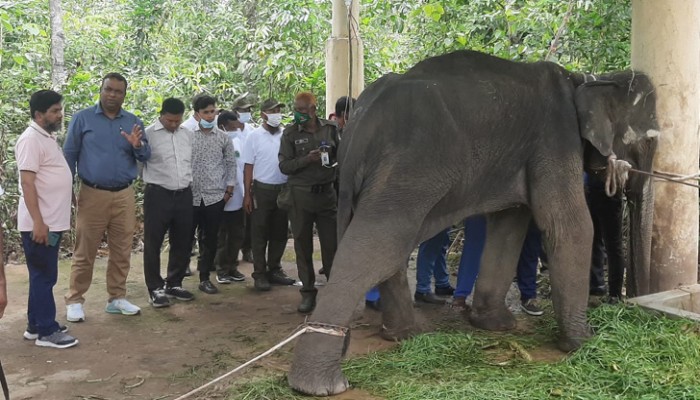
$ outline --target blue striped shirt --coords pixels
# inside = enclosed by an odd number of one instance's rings
[[[136,160],[143,162],[150,158],[151,150],[145,135],[145,129],[141,120],[131,113],[121,110],[115,119],[111,119],[106,116],[99,104],[80,111],[73,116],[68,128],[68,132],[63,150],[73,177],[76,172],[80,178],[100,186],[109,187],[116,187],[128,185],[137,177],[138,170]],[[121,134],[122,130],[130,133],[135,123],[144,131],[143,144],[139,149],[135,149]]]

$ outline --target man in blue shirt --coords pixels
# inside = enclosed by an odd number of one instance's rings
[[[108,238],[109,255],[106,278],[108,296],[107,313],[134,315],[139,313],[141,309],[126,300],[126,282],[129,271],[134,229],[136,224],[134,190],[132,184],[138,173],[136,161],[144,162],[150,158],[151,151],[146,138],[142,121],[132,114],[122,109],[127,89],[127,80],[119,73],[110,73],[103,78],[100,90],[100,100],[98,104],[76,113],[70,123],[64,147],[64,154],[73,175],[77,175],[81,183],[77,201],[76,238],[69,290],[66,295],[67,321],[80,322],[86,320],[83,309],[84,295],[90,287],[97,250],[106,230]]]

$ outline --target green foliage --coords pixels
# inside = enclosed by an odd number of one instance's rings
[[[123,73],[130,82],[125,108],[142,117],[147,125],[154,120],[163,97],[175,96],[188,101],[197,93],[206,91],[216,95],[224,108],[236,97],[248,91],[260,100],[273,95],[288,105],[296,92],[309,89],[318,96],[321,107],[325,104],[325,44],[330,34],[331,5],[328,0],[223,0],[215,2],[196,0],[63,0],[66,43],[65,56],[68,79],[64,88],[66,120],[75,112],[96,102],[101,75],[115,71]],[[473,49],[516,60],[534,61],[543,59],[571,4],[574,8],[552,59],[570,68],[596,72],[628,67],[629,56],[630,1],[584,0],[565,1],[555,0],[428,0],[413,2],[398,0],[362,0],[359,24],[364,45],[366,82],[371,82],[387,72],[402,72],[426,57],[460,49]],[[28,99],[31,93],[49,86],[51,69],[48,2],[28,1],[0,3],[0,159],[3,167],[2,180],[9,193],[0,205],[0,216],[9,229],[13,231],[17,192],[12,150],[16,137],[25,128],[28,118]]]
[[[604,306],[590,311],[590,319],[598,334],[578,351],[563,361],[551,363],[529,361],[530,353],[536,351],[531,338],[475,333],[436,333],[422,335],[402,343],[395,350],[372,354],[346,362],[344,369],[351,384],[379,398],[408,400],[517,399],[695,399],[700,398],[700,340],[697,324],[688,320],[659,317],[635,307]],[[231,399],[303,398],[293,393],[279,377],[253,382],[232,388]]]

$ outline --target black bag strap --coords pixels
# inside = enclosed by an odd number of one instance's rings
[[[2,386],[2,388],[4,395],[5,400],[10,400],[9,393],[9,389],[8,385],[2,366],[1,361],[0,363],[0,386]]]

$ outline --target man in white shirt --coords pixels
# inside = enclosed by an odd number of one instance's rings
[[[245,214],[243,207],[244,188],[242,184],[234,185],[233,195],[226,203],[219,230],[217,252],[214,262],[217,272],[217,282],[221,284],[228,284],[245,280],[245,276],[238,271],[238,254],[244,242],[245,230]],[[237,114],[227,111],[218,115],[218,127],[225,132],[232,141],[236,163],[237,182],[243,182],[243,176],[244,164],[241,156],[243,143],[236,131]]]
[[[188,129],[193,132],[194,132],[197,127],[198,127],[199,121],[200,118],[196,112],[193,112],[191,116],[186,120],[182,123],[182,126]],[[198,96],[193,97],[193,105],[196,100]]]
[[[56,323],[56,308],[53,291],[58,275],[58,256],[62,233],[69,230],[71,221],[72,173],[53,133],[60,129],[63,116],[62,95],[50,90],[41,90],[32,95],[30,101],[30,109],[32,121],[17,141],[15,151],[21,189],[21,195],[18,206],[17,225],[21,235],[29,276],[28,326],[24,334],[25,339],[34,340],[37,346],[63,349],[78,345],[78,339],[66,334],[67,328]]]
[[[241,140],[245,148],[245,141],[249,134],[258,127],[252,121],[252,115],[251,111],[253,106],[253,101],[247,93],[245,95],[235,100],[232,106],[233,111],[237,114],[238,118],[233,124],[233,130]],[[252,223],[250,214],[245,213],[245,234],[243,244],[241,249],[242,255],[242,259],[247,262],[253,263],[253,259],[251,239],[251,229]]]
[[[280,126],[282,117],[280,110],[285,105],[273,99],[268,99],[261,105],[261,117],[264,123],[246,138],[244,157],[245,168],[244,173],[245,190],[244,205],[245,211],[251,214],[254,269],[253,275],[255,288],[261,291],[270,290],[270,284],[291,285],[296,281],[284,273],[281,267],[281,259],[285,249],[288,237],[288,225],[287,212],[277,207],[277,197],[287,181],[287,176],[280,171],[278,156],[282,130]]]
[[[173,97],[163,100],[159,120],[145,129],[151,143],[151,158],[144,164],[143,179],[146,184],[144,195],[144,275],[151,305],[156,308],[166,307],[170,305],[169,297],[184,301],[194,300],[193,294],[181,287],[189,261],[191,246],[191,235],[193,220],[192,207],[193,197],[191,188],[192,180],[192,158],[193,132],[181,125],[185,107],[183,102]],[[169,238],[169,255],[166,280],[161,277],[160,251],[167,231]]]

